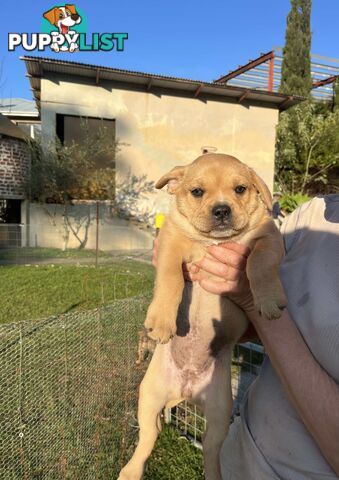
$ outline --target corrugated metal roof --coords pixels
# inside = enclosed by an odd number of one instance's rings
[[[252,66],[256,61],[273,53],[274,57],[272,73],[272,91],[277,92],[280,88],[282,64],[283,59],[281,47],[274,47],[273,50],[254,60],[250,60],[248,64],[229,72],[220,79],[225,78],[224,84],[231,86],[238,86],[244,88],[249,88],[259,90],[268,90],[270,68],[269,64],[269,60],[259,64]],[[332,76],[339,76],[339,59],[337,59],[311,53],[311,72],[312,80],[314,84],[320,81],[327,79]],[[312,89],[312,93],[313,97],[319,100],[331,100],[333,97],[333,84],[325,84]]]
[[[101,81],[106,80],[127,85],[131,88],[142,88],[143,90],[150,91],[157,89],[165,89],[174,91],[179,95],[191,95],[194,97],[204,97],[208,96],[223,97],[236,102],[245,102],[254,103],[260,105],[268,105],[283,110],[303,100],[303,97],[291,96],[287,96],[276,92],[260,91],[253,89],[247,89],[225,85],[221,85],[211,82],[159,75],[142,72],[125,70],[96,65],[46,58],[29,56],[19,57],[25,61],[27,72],[35,98],[39,107],[40,103],[41,79],[50,74],[60,74],[69,76],[84,77],[91,79],[94,84],[99,84]]]
[[[21,98],[4,98],[0,100],[0,113],[2,113],[9,116],[13,115],[24,116],[34,116],[38,117],[39,113],[37,109],[36,104],[33,100],[29,100]]]

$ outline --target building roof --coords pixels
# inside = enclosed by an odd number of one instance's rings
[[[267,90],[275,92],[279,91],[281,76],[282,62],[283,60],[281,47],[275,47],[274,49],[253,60],[250,60],[248,63],[233,70],[219,78],[216,83],[226,84],[229,86],[235,86],[260,90]],[[329,100],[333,98],[333,84],[339,76],[339,59],[324,56],[311,53],[311,74],[313,83],[312,96],[319,100]]]
[[[23,131],[10,120],[5,116],[0,113],[0,135],[4,135],[10,137],[19,139],[24,140],[25,138]]]
[[[22,98],[5,98],[0,100],[0,113],[1,113],[7,116],[18,116],[39,117],[39,113],[35,101]]]
[[[136,88],[151,92],[160,89],[173,92],[179,95],[189,95],[196,98],[206,97],[223,98],[235,102],[243,102],[276,108],[280,110],[284,110],[302,101],[303,97],[284,95],[276,92],[260,91],[253,89],[196,80],[132,71],[76,62],[29,56],[19,58],[25,61],[28,77],[38,106],[40,109],[41,86],[41,78],[47,77],[52,74],[79,77],[85,77],[92,83],[97,85],[103,81],[111,81],[131,88]]]

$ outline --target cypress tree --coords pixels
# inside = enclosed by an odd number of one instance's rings
[[[339,110],[339,78],[338,76],[333,85],[333,104],[334,108],[333,109],[337,111]]]
[[[285,46],[283,50],[283,57],[281,77],[280,92],[286,94],[299,95],[307,97],[310,93],[312,84],[311,73],[310,51],[311,45],[311,28],[310,24],[311,8],[312,5],[311,0],[291,0],[291,9],[287,18],[287,24],[285,40]]]

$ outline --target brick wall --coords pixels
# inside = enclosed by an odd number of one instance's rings
[[[29,153],[28,148],[25,142],[18,139],[6,137],[0,135],[0,198],[8,198],[18,196],[25,197],[23,185],[23,182],[27,174],[29,166]]]

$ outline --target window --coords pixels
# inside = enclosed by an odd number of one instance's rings
[[[0,199],[0,224],[4,223],[21,224],[21,205],[22,201],[14,199]]]
[[[114,168],[115,166],[114,152],[115,136],[115,120],[109,119],[89,117],[85,117],[70,115],[57,114],[56,121],[56,133],[62,144],[66,145],[70,145],[73,143],[81,145],[88,145],[91,141],[92,144],[100,139],[110,145],[111,149],[109,153],[105,148],[97,154],[94,160],[96,168]]]

